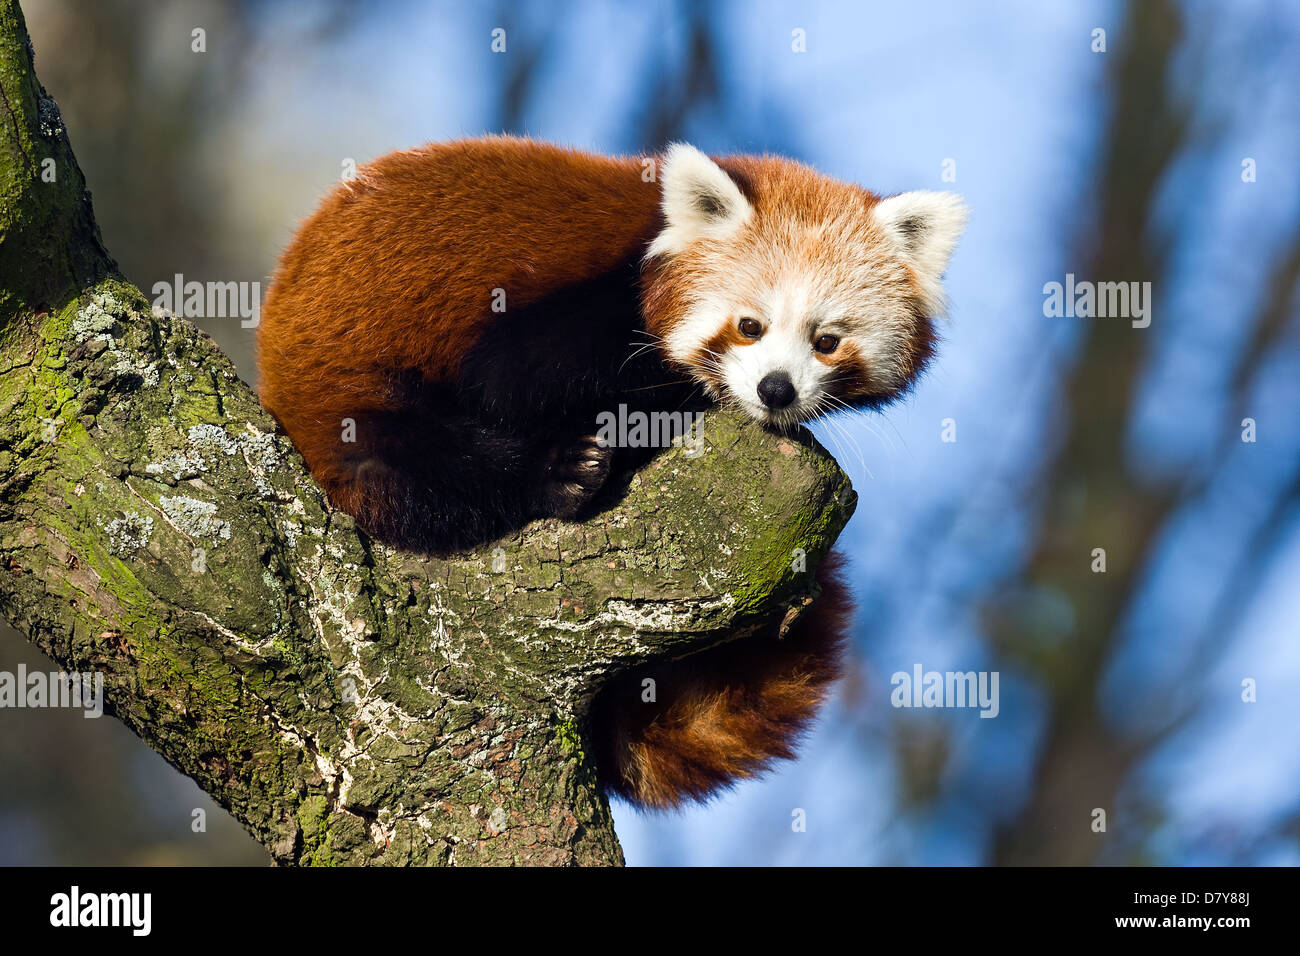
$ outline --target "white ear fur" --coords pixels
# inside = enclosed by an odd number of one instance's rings
[[[899,249],[903,257],[913,266],[922,282],[926,295],[938,312],[942,310],[942,290],[940,282],[956,243],[964,230],[969,214],[968,208],[956,193],[919,190],[904,193],[881,200],[872,211],[876,220]]]
[[[751,206],[730,176],[701,151],[684,142],[671,145],[661,163],[659,171],[665,227],[648,248],[647,257],[681,252],[696,240],[705,237],[720,238],[730,234],[740,227],[752,213]]]

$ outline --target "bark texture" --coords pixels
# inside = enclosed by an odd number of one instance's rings
[[[611,864],[622,857],[587,744],[589,704],[606,679],[626,668],[682,657],[798,612],[812,595],[812,572],[852,512],[854,496],[842,471],[810,437],[778,438],[729,413],[712,413],[704,424],[705,452],[694,458],[673,447],[635,477],[621,503],[585,524],[537,523],[491,547],[445,560],[396,551],[361,536],[348,516],[331,509],[298,456],[212,341],[187,321],[158,313],[119,275],[99,239],[88,194],[55,106],[34,77],[31,48],[16,0],[0,0],[0,379],[0,613],[67,670],[103,672],[110,711],[231,811],[282,864]]]

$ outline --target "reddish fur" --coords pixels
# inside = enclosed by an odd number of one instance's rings
[[[357,180],[337,186],[299,229],[272,278],[258,333],[259,397],[291,437],[336,507],[353,515],[373,515],[393,505],[367,494],[373,488],[343,456],[349,448],[339,441],[344,422],[399,408],[394,372],[416,368],[426,381],[454,385],[458,364],[490,321],[493,289],[508,289],[508,308],[517,310],[584,281],[599,278],[630,258],[638,258],[662,225],[659,184],[644,181],[641,158],[602,156],[512,137],[487,137],[391,153],[366,166]],[[814,222],[830,201],[854,208],[865,222],[878,196],[852,184],[833,184],[805,165],[777,157],[735,156],[718,160],[757,210],[775,210],[783,220]],[[642,277],[641,296],[647,331],[661,337],[684,312],[702,255],[718,252],[703,242],[699,248],[649,262]],[[930,357],[933,334],[930,318],[919,314],[909,344],[908,377],[916,374]],[[745,343],[732,329],[723,329],[711,347]],[[844,373],[871,391],[865,367],[849,368]]]
[[[742,779],[760,775],[777,759],[793,759],[795,746],[810,725],[840,671],[840,659],[853,608],[852,596],[844,580],[842,555],[832,551],[817,570],[821,595],[779,640],[773,628],[654,669],[625,675],[604,691],[592,712],[596,731],[605,748],[598,756],[608,787],[629,801],[650,809],[673,809],[690,800],[703,800]],[[654,677],[658,701],[642,703],[642,680]]]
[[[397,362],[420,371],[430,381],[453,383],[459,360],[476,342],[484,324],[492,319],[492,289],[508,289],[510,310],[521,308],[576,283],[604,275],[622,261],[639,255],[660,224],[658,185],[642,181],[640,160],[599,156],[515,138],[493,137],[388,154],[366,167],[358,180],[338,186],[302,225],[274,273],[258,335],[261,401],[280,421],[337,507],[354,515],[364,509],[365,486],[340,459],[342,419],[391,409],[390,378]],[[449,211],[456,216],[455,229],[447,230]]]
[[[835,384],[837,391],[847,401],[874,394],[881,390],[873,381],[868,363],[864,361],[857,348],[852,342],[842,342],[834,353],[824,356],[819,356],[819,360],[836,367],[836,375]]]

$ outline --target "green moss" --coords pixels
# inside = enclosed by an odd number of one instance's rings
[[[328,825],[329,805],[325,796],[319,795],[308,797],[300,803],[296,814],[303,846],[303,858],[308,866],[336,866],[330,846],[330,837]]]
[[[582,744],[582,740],[577,721],[570,719],[562,719],[556,723],[556,740],[561,753],[569,757],[574,757],[580,760],[585,760],[585,754]]]

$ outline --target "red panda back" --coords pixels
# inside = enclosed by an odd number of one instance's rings
[[[494,290],[504,290],[506,309],[517,310],[575,284],[599,277],[641,254],[658,226],[658,184],[643,180],[640,160],[604,157],[516,138],[490,137],[392,153],[363,168],[357,179],[338,185],[299,229],[273,276],[258,333],[259,394],[264,405],[277,417],[340,508],[349,509],[334,493],[345,477],[336,462],[340,421],[370,407],[385,409],[394,372],[414,369],[427,380],[451,383],[462,360],[493,316]]]

